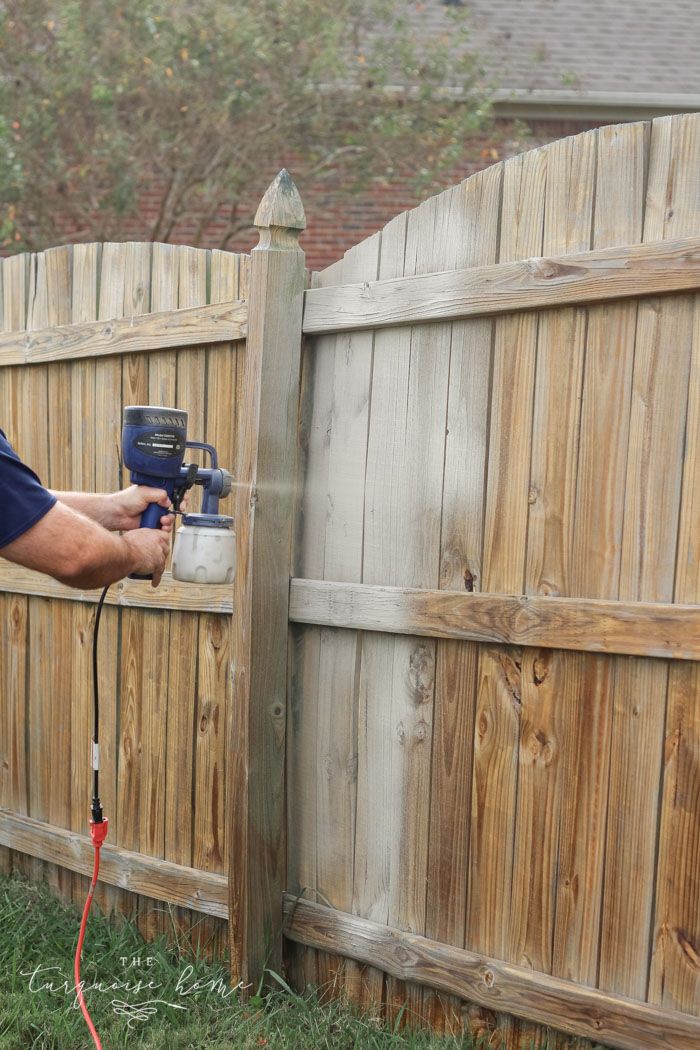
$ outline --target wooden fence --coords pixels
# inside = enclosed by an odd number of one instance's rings
[[[682,116],[588,132],[498,164],[396,219],[311,280],[302,315],[303,258],[295,242],[303,220],[297,196],[282,178],[260,208],[261,245],[247,258],[153,245],[77,246],[4,262],[0,392],[6,430],[54,487],[114,488],[120,481],[117,446],[121,401],[177,401],[235,469],[239,570],[234,592],[165,583],[159,593],[130,582],[115,588],[106,623],[103,687],[110,716],[106,802],[118,828],[105,860],[105,903],[137,911],[148,933],[162,921],[146,897],[204,912],[203,930],[218,948],[227,915],[235,979],[257,980],[266,965],[279,966],[282,929],[290,979],[329,986],[395,1018],[401,1009],[436,1025],[500,1030],[510,1048],[543,1043],[544,1027],[620,1048],[700,1046],[700,304],[700,116]],[[93,595],[81,595],[5,564],[0,575],[2,733],[0,842],[14,850],[7,863],[46,869],[58,888],[88,867],[85,837],[87,674]],[[191,929],[192,912],[181,910],[174,921]]]
[[[317,276],[305,300],[302,412],[303,481],[290,609],[294,626],[288,735],[289,819],[288,933],[294,979],[332,985],[395,1016],[402,1007],[437,1024],[500,1029],[510,1047],[541,1045],[544,1025],[616,1047],[700,1047],[700,298],[700,129],[698,115],[589,131],[498,164],[396,219]]]
[[[283,172],[269,189],[257,214],[262,241],[251,257],[161,244],[85,244],[5,259],[2,263],[2,329],[0,337],[0,426],[49,487],[60,490],[111,491],[129,483],[119,458],[123,404],[174,404],[189,411],[189,437],[212,442],[237,480],[231,505],[238,531],[239,569],[235,587],[196,587],[165,578],[159,588],[125,579],[110,590],[100,633],[101,794],[111,833],[103,851],[101,905],[137,918],[146,935],[169,930],[221,954],[226,945],[230,895],[236,900],[232,953],[236,979],[248,980],[247,930],[270,878],[281,914],[282,871],[268,872],[264,814],[246,846],[249,787],[264,807],[272,782],[249,756],[251,734],[259,750],[259,630],[251,631],[261,601],[271,608],[264,638],[284,655],[286,650],[293,456],[298,383],[304,258],[296,242],[304,218],[297,192]],[[87,828],[90,789],[91,643],[97,592],[84,593],[0,560],[0,850],[3,867],[46,878],[63,897],[84,898],[92,858]],[[276,688],[284,712],[285,656],[279,683],[266,673],[265,691]],[[251,574],[256,568],[260,579],[252,601]],[[249,878],[257,889],[250,904]]]
[[[15,447],[53,489],[109,492],[129,482],[120,464],[122,404],[177,404],[189,411],[191,435],[216,442],[224,464],[235,463],[234,421],[242,330],[240,306],[221,320],[220,302],[245,298],[249,274],[248,258],[159,244],[86,244],[7,259],[2,263],[4,336],[0,340],[2,425]],[[168,580],[161,592],[127,580],[112,589],[100,639],[102,708],[103,802],[111,823],[102,904],[138,917],[144,933],[163,931],[170,922],[163,900],[191,906],[198,898],[207,916],[197,932],[223,947],[221,919],[227,902],[227,836],[223,806],[227,767],[227,734],[231,717],[231,594],[184,587]],[[56,865],[88,870],[90,849],[86,836],[91,712],[90,648],[96,595],[83,596],[36,574],[2,562],[0,609],[3,624],[2,645],[3,756],[2,805],[13,813],[2,821],[1,839],[15,851],[11,862],[37,876],[43,871],[64,896],[84,897],[86,879]],[[190,914],[178,911],[173,917],[182,931],[191,926]],[[19,863],[18,850],[42,860]]]

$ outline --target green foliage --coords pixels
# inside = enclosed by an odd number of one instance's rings
[[[464,10],[446,10],[447,29],[442,37],[421,32],[421,4],[385,0],[107,0],[0,0],[0,188],[2,236],[20,249],[79,239],[117,238],[132,225],[145,191],[157,199],[158,215],[148,228],[141,219],[141,235],[165,241],[184,223],[195,243],[214,216],[228,210],[222,244],[250,221],[248,209],[283,164],[289,164],[301,189],[320,184],[334,191],[353,192],[374,179],[389,180],[400,174],[428,182],[460,156],[465,136],[488,123],[489,114],[476,61],[469,52]]]

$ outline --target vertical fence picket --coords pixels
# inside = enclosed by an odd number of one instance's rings
[[[119,717],[120,614],[117,609],[104,608],[100,632],[99,690],[100,694],[100,789],[105,813],[110,816],[110,835],[114,841],[119,841],[121,816],[118,809]],[[110,492],[119,487],[121,480],[120,460],[122,360],[112,357],[95,361],[95,484],[97,492]],[[102,246],[99,282],[98,319],[111,319],[123,316],[124,304],[125,250],[124,244],[106,244]],[[135,918],[135,899],[122,890],[102,886],[98,901],[106,911],[115,910]]]
[[[158,614],[158,644],[161,650],[160,677],[156,702],[145,707],[143,734],[144,748],[150,756],[148,776],[143,786],[141,813],[143,838],[142,845],[151,855],[166,857],[166,770],[168,762],[167,727],[170,697],[171,613],[164,610]],[[150,305],[154,312],[177,309],[178,304],[179,268],[179,249],[174,245],[154,243],[151,250]],[[148,392],[145,403],[176,408],[176,351],[165,351],[148,356]],[[142,932],[147,936],[170,933],[166,905],[161,902],[148,902],[142,899],[139,919]]]
[[[520,729],[509,957],[542,972],[551,972],[561,812],[566,806],[566,769],[563,742],[579,686],[580,662],[578,655],[525,648],[522,656]],[[526,593],[566,594],[570,591],[582,382],[586,339],[586,310],[580,307],[548,311],[539,318],[531,458],[525,585]],[[588,250],[592,224],[597,135],[593,132],[553,144],[549,150],[543,248],[545,256]],[[516,1040],[546,1047],[547,1031],[520,1021]]]
[[[2,611],[9,628],[2,633],[3,657],[0,669],[7,736],[8,776],[5,782],[4,804],[16,812],[28,813],[28,757],[25,744],[27,705],[26,650],[28,638],[28,598],[18,595],[8,595],[2,597]],[[20,331],[26,327],[26,271],[27,257],[6,258],[2,263],[3,331]],[[19,449],[20,377],[18,369],[3,369],[2,428],[13,445]],[[27,873],[41,874],[41,866],[18,853],[11,853],[10,859],[13,869]]]
[[[427,886],[426,936],[462,947],[464,943],[475,709],[476,702],[478,647],[472,643],[442,641],[437,644]],[[445,434],[445,462],[443,478],[439,588],[481,590],[481,563],[483,540],[483,503],[487,447],[491,362],[492,322],[488,320],[454,322],[451,327],[449,380]],[[455,188],[439,210],[435,239],[441,257],[436,265],[458,267],[496,262],[498,221],[501,204],[502,165],[498,164]],[[462,1025],[460,1000],[427,996],[423,1011],[435,1026],[457,1032]]]
[[[170,616],[170,656],[168,677],[167,730],[169,743],[166,776],[165,842],[166,858],[188,865],[192,865],[192,826],[194,734],[199,647],[199,618],[193,613],[177,612]],[[204,349],[178,351],[176,358],[176,406],[188,411],[188,437],[195,438],[204,432],[205,406]],[[199,305],[206,303],[207,271],[207,255],[205,251],[181,246],[177,249],[178,277],[178,308]],[[171,908],[169,918],[174,933],[189,943],[192,935],[192,918],[186,909]]]
[[[600,964],[600,987],[634,997],[646,997],[653,901],[668,668],[664,662],[632,657],[617,660],[612,737],[612,754]],[[693,320],[692,296],[677,296],[670,300],[640,300],[638,310],[623,529],[620,597],[649,601],[673,601],[674,580]],[[673,116],[652,123],[643,239],[647,241],[688,234],[697,228],[700,215],[693,181],[700,159],[697,119]]]
[[[92,658],[91,646],[95,609],[76,602],[72,612],[72,638],[71,767],[71,813],[70,828],[84,834],[89,816],[89,803],[91,787],[90,753],[90,732],[92,713]],[[95,361],[88,360],[71,363],[71,489],[94,493],[96,465],[95,444]],[[101,253],[101,245],[93,243],[72,246],[71,320],[75,323],[95,320],[97,316],[97,292]],[[76,903],[85,901],[90,881],[86,876],[73,875],[73,898]]]
[[[71,712],[73,687],[72,674],[73,617],[68,611],[62,616],[59,602],[46,603],[45,612],[51,623],[51,637],[53,657],[50,669],[51,681],[59,686],[49,691],[46,701],[52,743],[50,761],[50,805],[48,815],[50,822],[59,826],[69,826],[71,813]],[[71,432],[70,364],[56,363],[47,367],[47,411],[49,472],[46,481],[54,491],[72,489],[72,457],[64,436]],[[71,321],[72,251],[71,246],[62,246],[43,252],[43,278],[45,286],[43,317],[36,317],[36,326],[65,324]],[[73,879],[69,872],[56,867],[49,878],[64,900],[72,898]]]
[[[288,886],[291,892],[315,900],[317,885],[317,822],[318,776],[317,739],[320,697],[319,692],[319,672],[322,629],[313,627],[307,630],[292,630],[288,692],[287,784]],[[326,336],[317,341],[313,349],[307,345],[302,354],[299,437],[300,452],[296,547],[294,553],[294,571],[310,578],[323,578],[327,506],[318,494],[327,490],[329,462],[329,411],[326,399],[317,395],[332,388],[335,360],[335,336]],[[299,986],[317,985],[319,978],[319,953],[313,950],[290,945],[289,960]],[[322,283],[328,286],[341,283],[342,259],[324,272]]]
[[[388,922],[392,851],[396,851],[397,822],[392,808],[394,796],[399,806],[400,784],[395,781],[393,753],[398,746],[388,705],[377,701],[383,685],[389,693],[394,654],[394,639],[367,634],[362,641],[358,711],[358,769],[353,900],[353,911],[363,917]],[[390,522],[391,477],[397,466],[397,437],[392,434],[391,421],[401,411],[400,392],[405,389],[407,368],[402,359],[408,352],[409,330],[404,330],[396,341],[383,331],[375,334],[372,386],[373,398],[386,406],[386,414],[372,421],[368,440],[366,477],[364,487],[363,582],[374,583],[391,574],[391,553],[382,539],[382,531]],[[401,215],[387,225],[382,232],[379,279],[402,275],[404,266],[406,238],[406,215]],[[373,1003],[382,1003],[384,979],[381,971],[370,970],[365,974],[366,998]]]
[[[233,655],[231,641],[232,625],[230,616],[204,613],[200,618],[200,633],[197,706],[195,713],[195,772],[193,790],[193,866],[204,871],[226,872],[228,859],[225,797],[227,768],[227,750],[231,721],[231,687]],[[206,349],[206,419],[203,440],[211,441],[217,448],[221,464],[231,471],[235,460],[235,424],[237,348],[229,343]],[[214,304],[239,297],[240,259],[230,253],[215,251],[211,253],[209,301]],[[197,943],[210,954],[220,956],[225,948],[227,931],[222,920],[207,919],[197,925]],[[220,505],[221,513],[231,514],[232,497]]]
[[[668,711],[665,737],[663,794],[661,815],[649,1000],[675,1010],[697,1013],[700,1008],[700,971],[696,963],[694,945],[700,944],[700,917],[698,913],[700,858],[700,764],[697,759],[700,745],[700,664],[669,669]],[[675,587],[675,602],[700,603],[700,297],[694,296],[693,340]]]
[[[517,743],[520,731],[522,650],[507,647],[482,648],[479,661],[472,787],[466,946],[497,957],[508,957],[512,892],[517,780]],[[482,589],[491,592],[520,593],[523,585],[528,508],[530,456],[536,355],[537,317],[520,315],[496,320],[486,485]],[[499,261],[506,261],[541,253],[547,152],[537,150],[504,163]]]
[[[316,730],[318,770],[316,808],[316,887],[318,899],[332,901],[335,906],[349,911],[352,907],[355,827],[357,687],[360,639],[356,632],[340,632],[325,628],[320,635],[318,682],[319,702]],[[373,346],[372,333],[335,336],[335,348],[326,351],[333,360],[333,388],[332,411],[327,422],[328,472],[341,480],[342,495],[327,508],[323,541],[325,578],[360,581],[362,570],[363,507],[361,494],[365,476]],[[380,243],[379,234],[344,255],[340,277],[344,283],[360,279],[368,272],[376,277]],[[317,982],[324,993],[341,989],[345,980],[352,984],[360,975],[341,958],[319,953]]]
[[[566,772],[565,802],[560,820],[553,959],[554,974],[594,986],[597,980],[606,818],[610,761],[610,737],[615,669],[615,658],[587,653],[578,655],[578,690],[567,694],[561,759]],[[578,596],[617,598],[618,594],[626,462],[637,305],[633,302],[588,307],[570,592]],[[594,248],[639,242],[642,232],[647,125],[641,123],[599,129],[592,243]]]
[[[28,605],[29,638],[27,667],[28,701],[27,707],[29,752],[28,761],[29,812],[32,817],[48,820],[50,815],[52,786],[53,757],[50,746],[52,727],[52,691],[51,670],[57,650],[51,625],[51,602],[41,598],[30,598]],[[44,364],[24,371],[20,375],[21,413],[18,420],[22,456],[37,473],[44,484],[50,484],[49,455],[50,434],[48,428],[48,369]],[[27,285],[27,330],[41,328],[47,324],[47,297],[44,253],[33,253],[28,260]],[[42,865],[43,875],[58,892],[63,888],[58,870],[48,865]],[[38,869],[35,861],[31,867]]]

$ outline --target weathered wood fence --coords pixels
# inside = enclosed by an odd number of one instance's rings
[[[109,492],[129,482],[120,464],[122,404],[180,402],[190,413],[192,433],[215,440],[225,463],[233,464],[238,361],[243,333],[240,308],[223,310],[215,304],[245,297],[249,273],[248,258],[170,246],[143,244],[86,244],[6,259],[2,265],[4,335],[0,341],[0,424],[21,453],[51,488]],[[227,900],[227,834],[224,805],[231,706],[231,593],[184,587],[168,580],[160,592],[127,580],[110,591],[100,642],[102,709],[103,802],[111,823],[101,903],[139,917],[145,933],[165,929],[167,916],[133,893],[202,909],[209,917],[198,931],[220,941]],[[83,896],[85,879],[70,872],[89,870],[89,841],[85,838],[91,708],[90,650],[96,594],[87,596],[1,561],[2,673],[2,804],[7,810],[0,826],[0,841],[13,849],[12,863],[37,876],[44,872],[61,893]],[[190,915],[182,912],[175,921],[190,928]],[[21,862],[19,851],[40,859]]]
[[[295,625],[288,734],[289,818],[288,937],[301,946],[292,955],[294,977],[340,986],[362,1002],[409,1009],[439,1023],[500,1028],[510,1047],[540,1045],[539,1022],[617,1047],[700,1047],[700,298],[700,117],[689,116],[590,131],[498,164],[396,219],[319,276],[306,296],[302,402],[303,484],[290,612]]]
[[[269,871],[264,826],[246,840],[249,780],[256,803],[266,807],[273,780],[248,752],[261,736],[260,655],[263,642],[282,653],[277,683],[266,670],[265,689],[278,688],[280,781],[283,767],[288,583],[293,469],[304,270],[296,239],[304,220],[298,193],[284,172],[269,189],[257,215],[262,241],[251,257],[161,244],[82,244],[2,261],[2,329],[0,340],[0,426],[46,484],[60,490],[111,491],[129,482],[119,460],[123,404],[174,404],[189,411],[189,437],[210,441],[237,478],[232,508],[237,524],[240,563],[235,587],[196,587],[165,578],[159,588],[125,579],[109,591],[100,637],[102,799],[111,827],[103,850],[101,905],[137,917],[145,934],[173,929],[220,953],[225,948],[230,895],[235,901],[233,968],[240,979],[248,980],[246,927],[270,896],[281,902],[283,869]],[[3,866],[46,877],[63,896],[84,897],[91,860],[87,831],[91,710],[91,641],[97,592],[84,594],[0,560],[0,842]],[[256,525],[256,491],[264,496]],[[250,628],[264,615],[265,633]],[[249,902],[248,879],[256,888],[255,901]],[[251,598],[252,572],[257,571],[256,594]],[[285,487],[275,485],[280,472],[288,478]]]
[[[0,396],[5,430],[54,488],[114,489],[120,482],[118,435],[122,402],[177,402],[238,473],[239,572],[234,593],[165,582],[159,593],[125,582],[107,610],[103,686],[109,717],[106,802],[118,828],[106,857],[104,903],[138,913],[147,932],[163,923],[150,898],[206,913],[196,931],[221,946],[221,920],[228,915],[234,978],[257,979],[266,964],[279,967],[283,922],[288,970],[295,982],[328,985],[392,1016],[402,1008],[437,1025],[499,1028],[511,1048],[543,1040],[541,1025],[616,1047],[700,1047],[700,117],[682,116],[588,132],[496,165],[398,218],[313,279],[302,304],[301,210],[284,179],[260,210],[261,244],[249,258],[153,245],[76,246],[3,262],[4,336],[0,337]],[[70,893],[90,860],[83,831],[87,790],[88,652],[94,595],[79,595],[1,562],[1,842],[13,851],[4,858]],[[173,920],[187,929],[192,912],[178,909]]]

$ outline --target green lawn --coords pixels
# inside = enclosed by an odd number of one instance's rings
[[[146,1050],[225,1050],[263,1047],[328,1050],[393,1048],[469,1050],[477,1045],[469,1038],[439,1038],[423,1032],[394,1032],[340,1004],[322,1005],[312,996],[299,997],[286,988],[242,1005],[228,986],[225,968],[182,955],[162,942],[145,944],[136,928],[127,923],[113,923],[95,911],[89,922],[82,976],[86,984],[86,998],[105,1050],[137,1047]],[[81,1050],[93,1046],[71,992],[74,950],[79,922],[77,909],[61,905],[46,888],[35,888],[18,879],[0,878],[0,1050]],[[102,982],[102,989],[89,989],[93,982]]]

